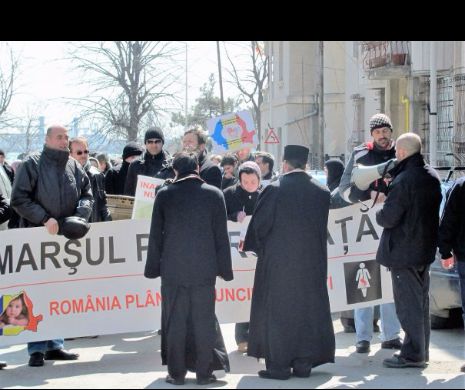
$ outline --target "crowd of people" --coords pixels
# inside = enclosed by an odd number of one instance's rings
[[[138,174],[165,179],[155,198],[145,270],[146,278],[161,278],[162,310],[161,346],[162,363],[168,366],[167,383],[184,385],[187,370],[196,372],[198,385],[216,382],[213,370],[229,370],[229,360],[215,313],[215,285],[217,276],[229,282],[233,276],[227,221],[243,222],[246,217],[251,217],[241,251],[254,251],[258,256],[249,322],[236,324],[235,336],[239,352],[265,360],[266,369],[258,372],[261,378],[286,380],[292,376],[307,378],[314,367],[335,361],[335,340],[327,286],[327,225],[329,210],[360,202],[378,203],[382,205],[376,216],[377,223],[384,228],[375,259],[391,272],[395,302],[380,306],[382,348],[400,350],[382,363],[389,368],[425,367],[429,360],[429,267],[439,246],[445,269],[457,261],[465,303],[465,199],[464,180],[459,180],[450,191],[441,223],[439,209],[442,196],[439,176],[422,158],[420,137],[407,132],[394,141],[392,124],[388,115],[375,114],[369,122],[372,140],[355,148],[346,166],[338,159],[326,160],[327,187],[307,174],[309,149],[299,145],[285,145],[280,173],[272,155],[262,151],[253,153],[247,148],[220,156],[207,154],[207,134],[197,126],[184,132],[180,152],[172,156],[166,151],[163,130],[157,127],[149,128],[144,135],[144,146],[130,141],[123,149],[120,163],[112,165],[106,153],[96,153],[93,158],[84,137],[68,138],[68,130],[59,124],[48,127],[43,152],[30,155],[14,169],[5,162],[5,153],[0,149],[0,229],[45,226],[49,234],[63,234],[67,219],[75,217],[75,224],[113,220],[107,204],[106,194],[135,196]],[[42,367],[46,360],[76,360],[80,355],[64,350],[64,339],[28,343],[29,366]],[[397,158],[397,165],[384,177],[371,183],[366,191],[353,185],[352,172],[356,164],[376,165]],[[355,310],[356,352],[368,354],[373,335],[374,307]],[[0,326],[24,322],[19,296],[0,316]],[[400,339],[401,328],[406,336]]]

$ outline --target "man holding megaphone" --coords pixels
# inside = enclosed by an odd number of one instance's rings
[[[351,155],[350,159],[345,168],[339,187],[340,195],[349,203],[371,200],[381,204],[386,198],[388,184],[382,177],[394,166],[394,162],[387,162],[395,158],[395,142],[392,138],[393,130],[391,120],[387,115],[379,113],[371,117],[369,122],[370,130],[373,140],[356,147]],[[399,337],[400,329],[400,324],[395,311],[394,303],[380,305],[381,320],[382,324],[380,337],[382,341],[382,348],[391,349],[400,349],[402,344]],[[368,307],[354,310],[354,318],[356,333],[356,352],[361,353],[368,353],[370,349],[370,344],[373,334],[373,325],[374,307]],[[386,165],[378,166],[384,163]]]

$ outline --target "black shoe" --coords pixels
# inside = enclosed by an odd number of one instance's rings
[[[44,366],[44,354],[40,352],[35,352],[30,355],[30,357],[28,365],[31,367],[39,367]]]
[[[0,370],[7,367],[7,363],[2,361],[0,361]]]
[[[410,367],[419,368],[423,368],[427,367],[425,361],[412,361],[398,355],[395,355],[391,358],[386,359],[383,361],[383,365],[390,368],[405,368]]]
[[[391,340],[385,341],[381,343],[381,348],[384,349],[393,349],[400,350],[402,346],[402,342],[401,342],[400,338],[396,338]]]
[[[292,376],[299,378],[306,378],[310,377],[311,373],[311,369],[310,371],[299,371],[293,370]]]
[[[200,385],[206,385],[211,384],[216,382],[217,380],[216,376],[212,374],[213,375],[211,375],[207,377],[197,377],[197,384]]]
[[[267,370],[260,370],[258,373],[259,377],[263,378],[264,379],[272,379],[283,380],[287,380],[290,378],[290,374],[285,376],[283,375],[277,375]]]
[[[356,343],[356,352],[359,353],[366,353],[370,352],[370,342],[365,340],[362,340]]]
[[[460,371],[465,373],[465,364],[461,366]]]
[[[69,352],[63,349],[57,349],[59,350],[55,350],[47,351],[45,354],[45,360],[77,360],[79,356],[79,354]]]
[[[184,385],[185,383],[185,378],[182,377],[178,378],[174,378],[170,375],[167,375],[165,379],[165,382],[173,385]]]
[[[349,318],[341,317],[340,319],[344,329],[344,333],[354,333],[356,332],[355,327],[354,320],[353,318]]]

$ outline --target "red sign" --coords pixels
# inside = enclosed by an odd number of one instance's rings
[[[274,131],[274,129],[272,128],[270,128],[264,143],[267,144],[279,144],[280,142],[278,137]]]

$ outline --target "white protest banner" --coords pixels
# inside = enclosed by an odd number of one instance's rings
[[[253,149],[258,143],[258,134],[254,124],[252,116],[249,111],[239,111],[241,112],[227,114],[217,117],[209,119],[207,122],[208,131],[213,143],[212,153],[223,154],[227,152],[233,152],[247,147]]]
[[[328,222],[328,289],[332,312],[346,310],[385,303],[393,302],[393,296],[390,272],[384,267],[379,265],[375,259],[380,237],[383,229],[376,222],[375,213],[383,207],[379,204],[365,212],[360,211],[361,204],[334,210],[330,210]]]
[[[44,227],[28,229],[7,230],[0,233],[0,346],[64,337],[73,337],[143,331],[160,328],[161,301],[160,280],[146,279],[143,275],[147,250],[150,220],[122,220],[118,221],[92,224],[89,233],[82,240],[66,240],[63,236],[50,236]],[[367,213],[361,213],[358,205],[330,211],[328,227],[328,288],[332,312],[392,301],[392,292],[388,273],[376,264],[374,260],[381,230],[375,223],[374,213],[378,206]],[[233,261],[234,281],[228,282],[218,279],[216,286],[216,313],[220,323],[245,322],[249,320],[250,306],[256,262],[256,257],[252,254],[238,251],[240,238],[245,230],[245,225],[228,221],[228,225]],[[7,307],[12,300],[19,300],[27,308],[22,315],[12,319],[8,318]],[[27,324],[17,325],[26,318]]]
[[[132,219],[146,219],[150,220],[152,215],[153,209],[153,205],[155,197],[155,192],[157,187],[163,185],[165,180],[142,175],[138,175],[137,185],[136,190],[134,201],[134,205],[132,215]]]

